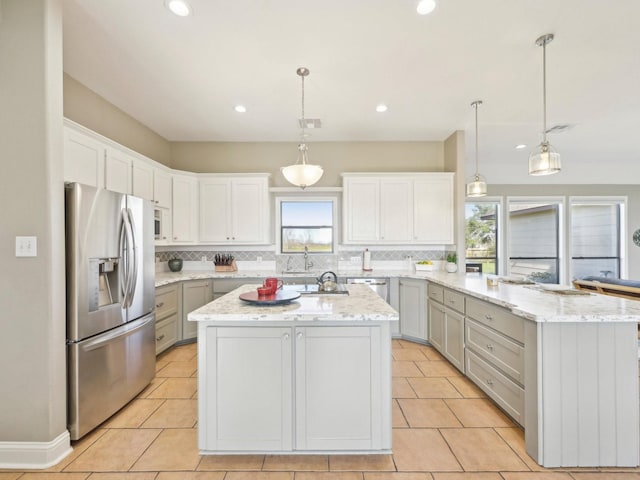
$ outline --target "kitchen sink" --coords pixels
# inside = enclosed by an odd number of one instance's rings
[[[303,295],[348,295],[349,293],[344,284],[338,284],[336,291],[319,291],[319,284],[294,284],[292,285],[284,285],[283,288],[284,290],[293,291],[297,292]]]

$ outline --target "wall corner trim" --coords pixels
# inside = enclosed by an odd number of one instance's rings
[[[16,470],[25,469],[41,469],[48,468],[58,463],[72,451],[69,432],[66,430],[54,439],[48,442],[0,442],[0,469],[12,469]]]

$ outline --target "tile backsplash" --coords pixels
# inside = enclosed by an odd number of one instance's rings
[[[272,250],[256,251],[228,251],[220,248],[220,252],[233,254],[237,261],[246,261],[257,262],[259,257],[263,262],[275,262],[277,270],[286,270],[288,264],[289,270],[304,270],[304,259],[302,254],[275,254]],[[372,261],[402,261],[410,257],[415,261],[424,260],[444,260],[449,252],[442,250],[388,250],[371,250]],[[313,263],[315,269],[326,269],[337,268],[339,262],[348,262],[353,257],[362,257],[362,249],[356,250],[343,250],[334,254],[309,254],[309,258]],[[213,261],[214,255],[219,252],[208,250],[176,250],[174,251],[156,251],[156,257],[158,261],[165,262],[172,258],[179,258],[185,261],[201,261],[204,256],[207,261]]]

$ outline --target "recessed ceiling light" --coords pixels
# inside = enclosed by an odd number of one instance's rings
[[[185,17],[191,15],[191,9],[188,3],[184,0],[166,0],[165,4],[169,10],[173,13],[178,16]]]
[[[376,107],[376,112],[382,113],[387,111],[388,109],[387,105],[383,104],[378,104]]]
[[[523,149],[527,147],[527,145],[525,144],[519,144],[514,147],[517,149]]]
[[[418,14],[422,15],[426,15],[430,13],[435,9],[436,5],[436,4],[435,0],[420,0],[418,4],[416,9]]]
[[[234,108],[235,111],[239,113],[245,113],[247,110],[245,106],[243,105],[236,105]]]

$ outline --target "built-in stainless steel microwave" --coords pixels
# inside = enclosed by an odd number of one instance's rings
[[[162,231],[162,213],[159,209],[155,209],[154,212],[154,233],[156,241],[161,239]]]

